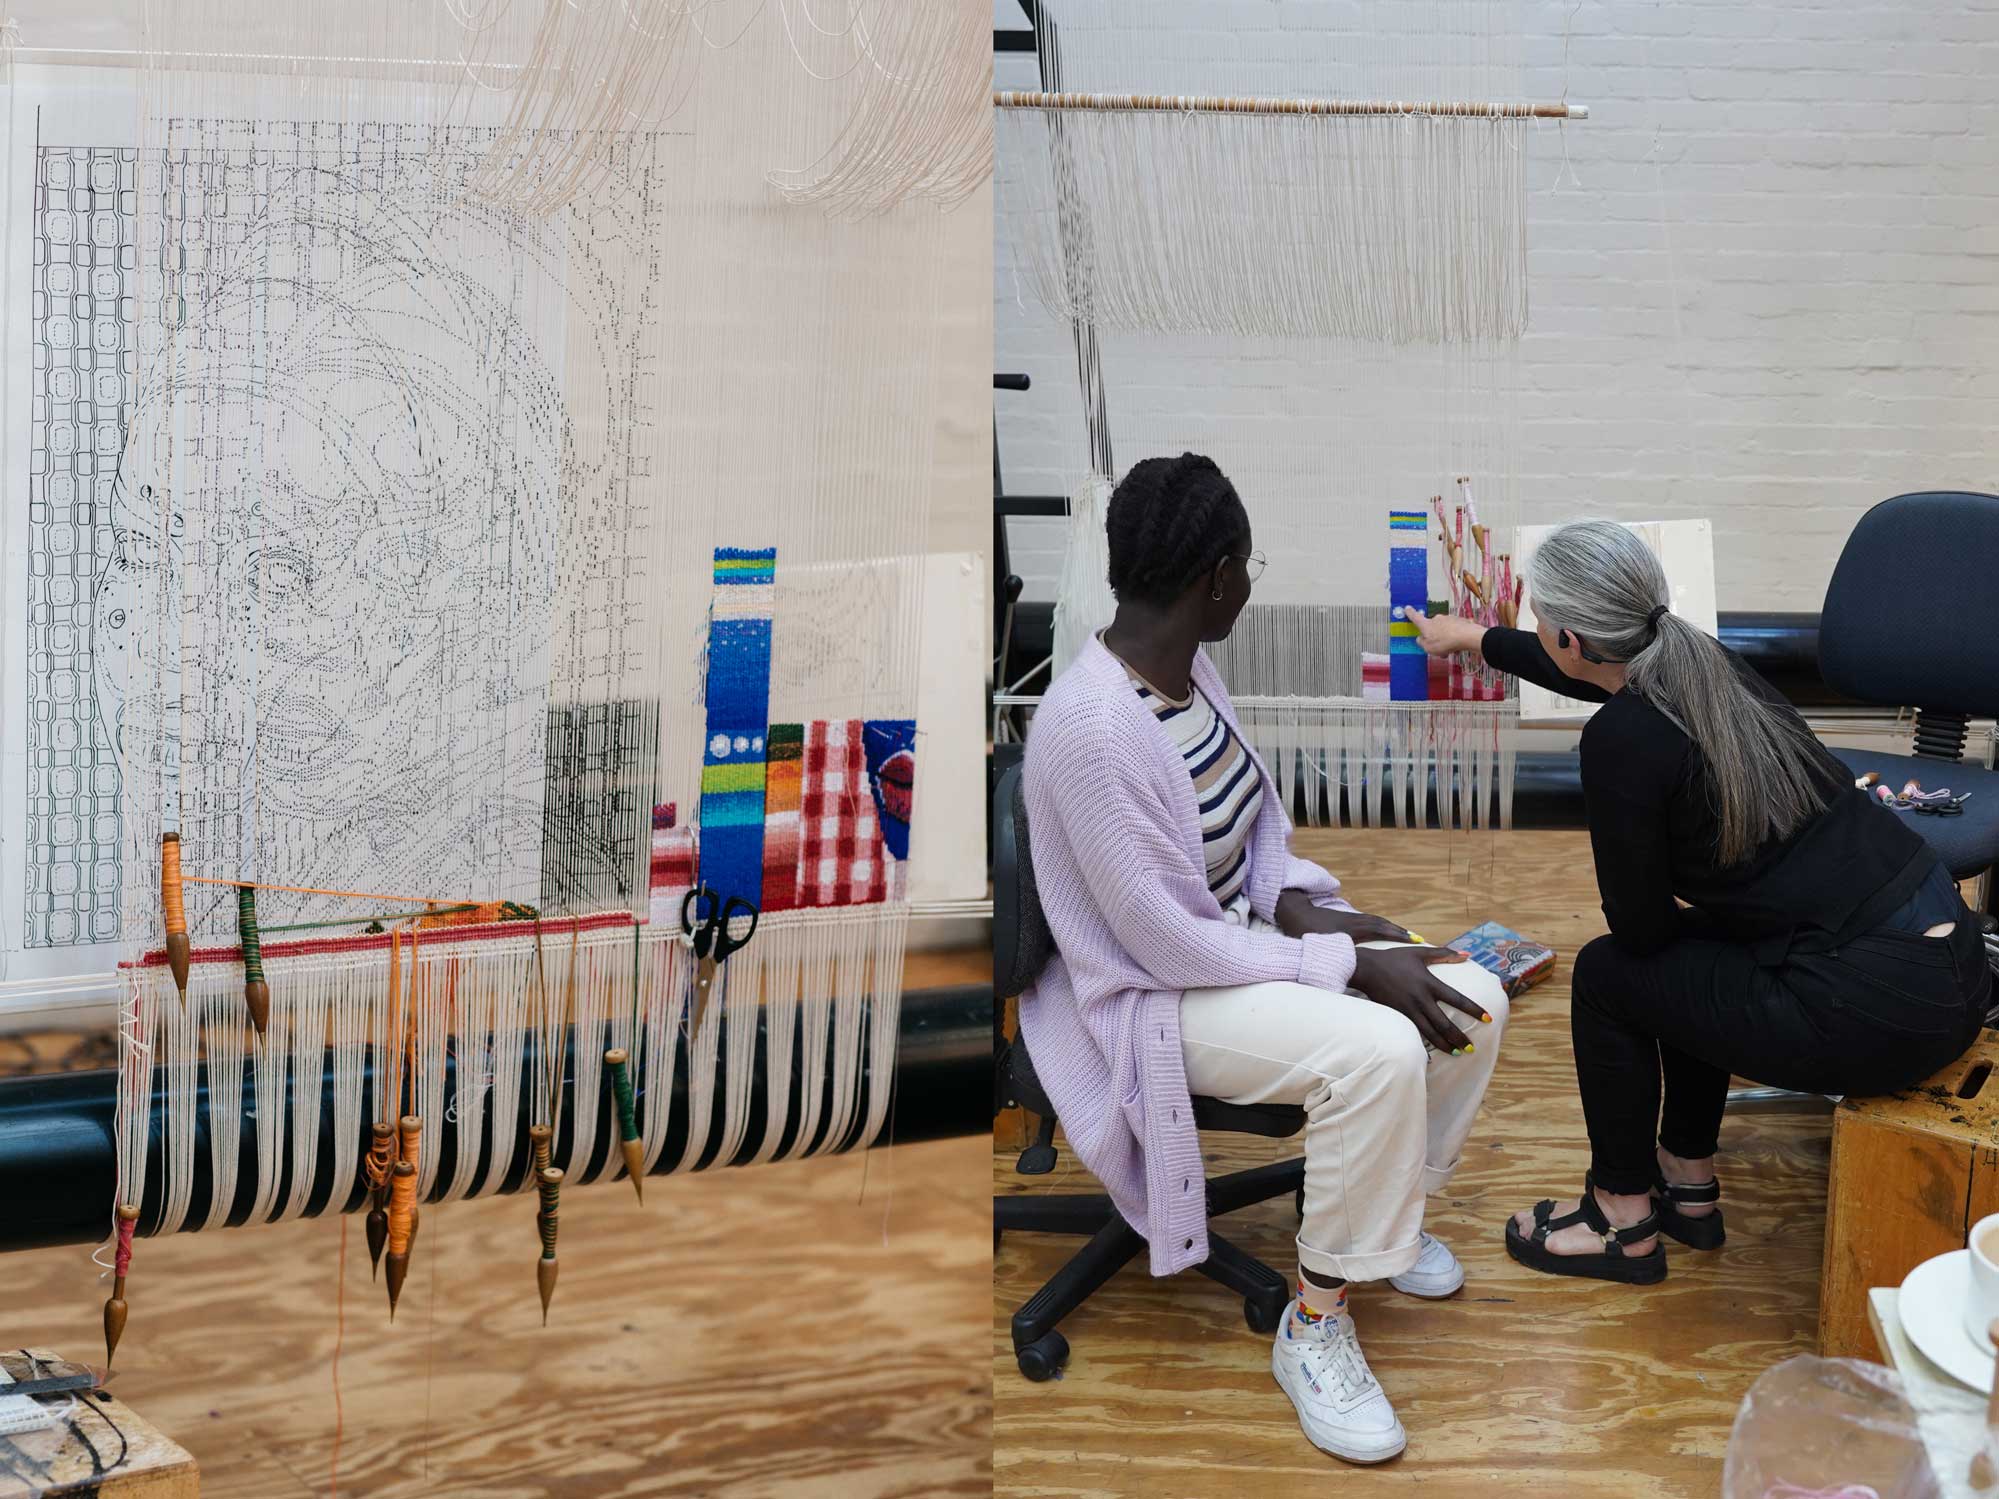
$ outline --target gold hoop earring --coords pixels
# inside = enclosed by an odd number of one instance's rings
[[[1219,602],[1223,599],[1223,592],[1221,588],[1217,587],[1212,591],[1210,596],[1211,600]]]

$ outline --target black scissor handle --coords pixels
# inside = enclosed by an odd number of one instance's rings
[[[720,913],[722,909],[720,899],[713,890],[703,886],[696,886],[687,890],[683,896],[682,917],[683,928],[689,936],[696,958],[706,958],[714,941]]]
[[[714,946],[714,956],[719,963],[746,944],[754,934],[760,915],[759,908],[748,899],[738,896],[731,896],[722,908],[715,924],[717,934]],[[739,938],[730,935],[730,922],[736,914],[748,914],[750,926]]]

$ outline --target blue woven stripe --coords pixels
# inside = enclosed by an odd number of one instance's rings
[[[766,762],[772,622],[768,616],[713,618],[709,632],[704,765],[757,766]],[[726,901],[732,894],[759,903],[762,887],[764,793],[760,783],[755,790],[704,791],[700,802],[699,879]],[[770,583],[774,576],[775,548],[756,551],[716,549],[716,588],[732,588],[746,582]],[[724,778],[739,786],[739,777]]]
[[[1404,626],[1391,632],[1389,694],[1392,701],[1427,701],[1429,694],[1427,659],[1400,615],[1404,607],[1420,613],[1426,609],[1428,589],[1428,545],[1402,545],[1417,530],[1427,531],[1427,519],[1418,513],[1390,512],[1390,527],[1396,543],[1390,546],[1388,577],[1391,626]]]

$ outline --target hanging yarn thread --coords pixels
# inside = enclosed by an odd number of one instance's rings
[[[371,1265],[400,1304],[424,1205],[501,1191],[533,1126],[544,1316],[555,1284],[559,1186],[625,1169],[641,1202],[645,1174],[825,1153],[869,1145],[886,1130],[900,995],[926,528],[948,408],[937,373],[946,207],[976,190],[990,161],[984,20],[966,0],[848,4],[845,28],[786,30],[795,0],[725,36],[701,10],[670,3],[516,8],[497,17],[363,0],[356,45],[327,49],[323,24],[279,7],[247,48],[215,0],[164,0],[146,8],[136,188],[105,210],[134,252],[133,393],[107,513],[121,556],[92,583],[105,654],[94,706],[120,747],[120,1067],[114,1241],[118,1313],[140,1206],[150,1234],[284,1220],[365,1189]],[[769,806],[733,833],[687,819],[684,860],[651,870],[653,807],[700,802],[707,607],[716,549],[783,535],[785,567],[763,567],[769,686],[742,731],[854,748],[822,782],[838,847],[806,875],[801,805]],[[813,906],[777,912],[727,965],[716,1014],[682,1045],[695,964],[654,878],[691,880],[704,836],[749,897],[812,885]],[[876,766],[866,725],[902,727]],[[311,498],[324,480],[355,500],[330,510]],[[770,424],[810,400],[824,420]]]
[[[1056,605],[1056,672],[1111,618],[1102,519],[1112,484],[1110,412],[1119,411],[1116,449],[1127,458],[1204,452],[1231,477],[1249,512],[1257,547],[1274,560],[1228,639],[1210,648],[1251,742],[1292,814],[1306,823],[1508,825],[1518,711],[1480,678],[1468,693],[1445,667],[1435,690],[1409,627],[1381,606],[1427,607],[1429,498],[1469,475],[1485,499],[1477,553],[1497,560],[1517,518],[1518,342],[1528,323],[1526,164],[1530,131],[1588,115],[1580,105],[1520,102],[1517,7],[1476,0],[1360,1],[1360,11],[1306,8],[1272,29],[1253,0],[1221,0],[1217,24],[1244,17],[1227,54],[1175,47],[1139,0],[1053,0],[1036,8],[1045,94],[996,96],[1001,214],[1024,296],[1077,329],[1089,451],[1071,475],[1071,531]],[[1118,382],[1195,368],[1207,372],[1198,399],[1117,405]],[[1500,582],[1452,568],[1446,594],[1486,610]],[[1407,536],[1379,526],[1383,505],[1408,516]],[[1248,370],[1254,393],[1227,390],[1230,370]],[[1407,552],[1391,586],[1392,543]]]

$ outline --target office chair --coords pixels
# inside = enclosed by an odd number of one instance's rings
[[[1999,496],[1935,490],[1884,500],[1864,516],[1844,546],[1824,601],[1820,624],[1819,663],[1827,686],[1860,702],[1915,708],[1914,754],[1902,756],[1855,749],[1834,751],[1858,775],[1872,771],[1897,792],[1908,779],[1971,796],[1957,816],[1905,815],[1959,881],[1987,873],[1999,859],[1999,772],[1963,761],[1970,718],[1999,715]],[[1986,879],[1986,913],[1999,912],[1999,881]]]
[[[1106,1194],[995,1195],[994,1250],[1006,1230],[1088,1236],[1088,1242],[1012,1316],[1011,1334],[1018,1368],[1029,1380],[1055,1377],[1069,1358],[1069,1345],[1056,1326],[1125,1265],[1145,1252],[1146,1241],[1126,1223]],[[993,807],[995,991],[1000,999],[1016,997],[1032,984],[1056,950],[1034,886],[1019,765],[1006,769],[995,788]],[[1288,1279],[1210,1229],[1208,1258],[1196,1269],[1242,1296],[1245,1321],[1254,1332],[1275,1332],[1291,1294]],[[996,1108],[1013,1105],[1041,1116],[1037,1137],[1021,1154],[1015,1169],[1023,1176],[1046,1175],[1056,1165],[1056,1112],[1034,1071],[1024,1038],[1016,1038],[996,1056]],[[1289,1193],[1301,1210],[1304,1162],[1297,1158],[1205,1180],[1209,1219]],[[1191,1100],[1197,1128],[1288,1139],[1304,1128],[1304,1110],[1292,1105],[1239,1106],[1199,1095]]]

